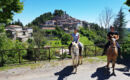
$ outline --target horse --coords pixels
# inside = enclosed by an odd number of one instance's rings
[[[78,43],[74,42],[72,42],[71,53],[72,59],[72,63],[74,70],[75,68],[75,74],[77,72],[77,68],[79,61],[79,48]]]
[[[114,35],[112,36],[111,37],[110,43],[111,43],[108,49],[107,50],[106,54],[107,56],[107,66],[106,66],[109,70],[109,65],[112,60],[113,75],[114,74],[115,76],[115,65],[118,55],[118,49],[116,45],[116,40]]]

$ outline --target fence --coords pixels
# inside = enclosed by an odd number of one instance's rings
[[[68,46],[62,46],[60,47],[48,47],[40,48],[24,49],[18,49],[4,50],[0,50],[0,66],[4,66],[4,64],[10,64],[10,61],[12,65],[12,61],[14,65],[16,63],[20,64],[26,62],[33,62],[37,63],[35,62],[43,60],[48,60],[50,61],[52,59],[57,59],[72,58],[70,57],[72,56],[68,55],[67,51],[68,53]],[[94,56],[101,55],[101,54],[103,50],[103,46],[105,45],[101,44],[96,44],[98,45],[84,45],[84,48],[83,57],[90,56]],[[124,51],[125,46],[123,49],[124,44],[130,44],[128,43],[120,43],[122,47],[121,50],[122,48],[122,54]],[[27,53],[26,56],[24,55],[23,54],[23,53]],[[16,57],[18,59],[15,59]],[[11,61],[10,59],[11,57]],[[12,59],[13,57],[14,59]],[[98,47],[99,46],[101,47]]]

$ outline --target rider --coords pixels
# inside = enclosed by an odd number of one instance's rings
[[[105,46],[102,56],[106,54],[105,53],[107,49],[110,45],[111,44],[110,41],[111,39],[111,35],[116,35],[117,36],[116,39],[117,40],[119,39],[119,35],[117,31],[115,31],[113,26],[110,26],[110,31],[107,35],[108,42],[107,43]],[[121,51],[120,46],[117,41],[116,43],[116,45],[118,49],[118,52],[121,56]]]
[[[82,47],[80,43],[79,42],[80,34],[79,36],[78,29],[76,28],[74,28],[74,33],[72,33],[71,38],[72,42],[75,42],[78,43],[79,49],[80,56],[81,55]],[[71,49],[72,43],[69,45],[69,54],[71,54]]]

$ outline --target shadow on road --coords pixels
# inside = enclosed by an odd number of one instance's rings
[[[129,73],[130,69],[130,57],[125,57],[122,59],[118,58],[117,60],[117,64],[121,64],[125,66],[124,68],[116,68],[116,70],[123,72],[125,72],[123,73],[127,76],[130,76],[130,71]]]
[[[72,75],[70,74],[74,74],[72,73],[73,71],[73,66],[68,66],[66,67],[62,70],[58,72],[54,73],[57,77],[57,74],[59,76],[57,80],[62,80],[66,77]]]
[[[109,73],[111,72],[109,70],[104,67],[106,66],[97,68],[96,72],[91,75],[91,78],[93,78],[97,77],[97,80],[104,80],[108,79],[112,76],[114,75]]]

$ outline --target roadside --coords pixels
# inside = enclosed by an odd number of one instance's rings
[[[2,71],[0,71],[0,80],[98,80],[96,79],[101,80],[107,79],[112,80],[130,80],[130,77],[125,75],[120,71],[118,69],[123,68],[126,66],[116,64],[116,72],[117,76],[109,76],[111,75],[106,76],[106,74],[104,77],[104,73],[103,71],[106,64],[105,59],[105,57],[101,57],[99,56],[97,57],[92,57],[84,58],[83,61],[83,65],[81,65],[78,67],[78,71],[77,74],[72,74],[73,69],[71,65],[71,59],[61,60],[54,60],[49,63],[50,62],[41,62],[36,64],[32,64],[25,66],[21,67],[17,67],[15,68]]]

